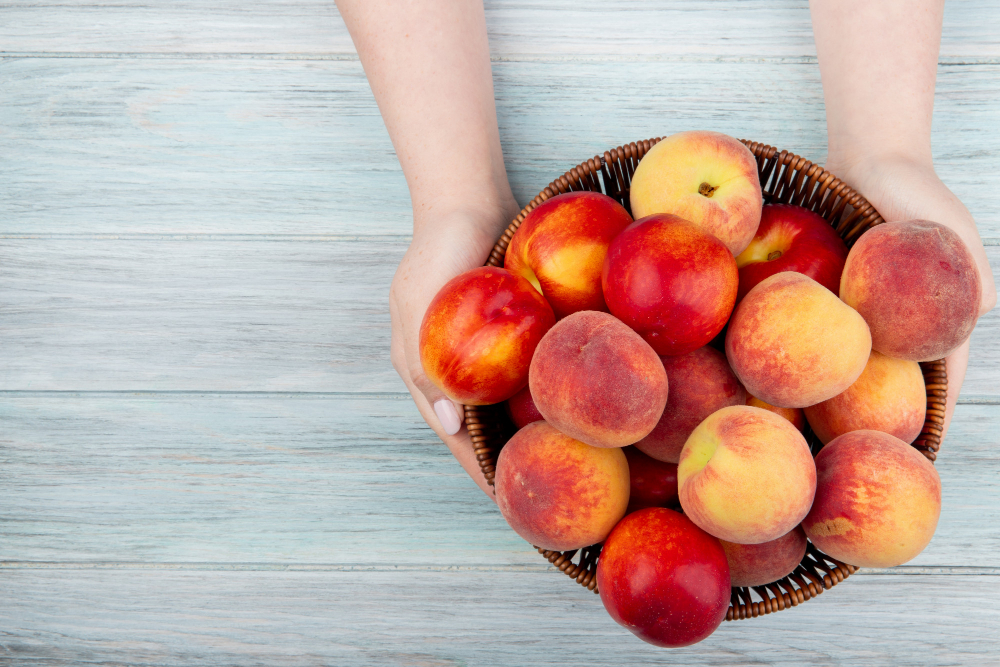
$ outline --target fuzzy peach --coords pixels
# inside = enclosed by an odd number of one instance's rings
[[[744,403],[746,394],[722,353],[706,346],[684,355],[672,357],[661,357],[669,383],[669,391],[667,403],[662,415],[653,430],[644,438],[636,443],[636,447],[646,454],[661,461],[678,463],[683,446],[691,432],[707,417],[720,408]]]
[[[501,450],[496,463],[495,488],[497,503],[503,516],[518,535],[537,547],[561,551],[576,549],[603,541],[625,513],[629,498],[630,479],[626,457],[620,449],[592,447],[566,436],[545,422],[533,422],[517,432]]]
[[[556,321],[550,306],[528,281],[503,269],[492,267],[481,267],[461,274],[444,285],[431,302],[424,316],[419,333],[419,350],[421,363],[428,378],[452,399],[470,405],[492,404],[504,401],[526,385],[531,358],[538,343]]]
[[[957,233],[939,223],[921,220],[880,224],[862,235],[850,250],[841,279],[840,295],[844,302],[854,308],[865,318],[871,329],[873,348],[890,357],[915,361],[929,361],[945,357],[969,337],[976,323],[981,302],[982,284],[974,259]]]
[[[667,401],[668,381],[662,362],[650,346],[636,333],[611,315],[594,311],[581,311],[559,321],[539,343],[529,368],[529,387],[536,406],[547,422],[569,436],[598,447],[620,447],[634,443],[647,435],[657,423]]]
[[[917,362],[890,358],[873,350],[866,366],[860,377],[842,393],[818,404],[805,408],[805,414],[815,434],[824,444],[848,432],[867,429],[881,431],[894,436],[906,443],[911,443],[920,433],[925,420],[927,396],[922,372]]]
[[[807,544],[806,536],[801,527],[797,526],[790,532],[772,541],[752,545],[732,543],[724,540],[720,540],[726,555],[729,566],[732,586],[739,587],[762,586],[778,580],[793,572],[805,555]]]
[[[678,469],[679,499],[686,515],[705,531],[725,541],[743,544],[757,544],[773,540],[791,531],[808,514],[816,488],[816,470],[810,450],[802,434],[785,418],[765,410],[742,405],[723,408],[705,419],[692,433],[682,451]]]
[[[631,180],[630,200],[633,216],[637,219],[660,213],[673,214],[686,219],[723,242],[734,256],[739,254],[748,246],[760,223],[763,200],[756,161],[752,153],[737,139],[721,133],[704,131],[689,131],[668,136],[651,148],[641,160]]]
[[[730,321],[726,337],[726,355],[737,376],[751,394],[772,405],[780,407],[799,408],[815,404],[833,397],[847,389],[862,374],[871,350],[871,337],[864,319],[827,289],[809,277],[795,272],[782,272],[765,279],[752,289],[737,307]]]
[[[608,246],[613,238],[633,221],[623,206],[610,197],[599,193],[583,191],[558,195],[542,203],[527,215],[512,238],[505,255],[504,268],[529,280],[546,298],[559,319],[582,310],[607,311],[601,285],[601,274]]]
[[[806,534],[816,547],[831,557],[859,567],[893,567],[911,560],[927,546],[935,531],[941,508],[941,483],[936,469],[920,452],[893,436],[873,430],[861,430],[842,435],[827,444],[816,457],[818,483],[815,503],[802,524]]]

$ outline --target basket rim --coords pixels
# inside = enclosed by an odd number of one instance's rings
[[[826,169],[798,155],[763,143],[741,139],[757,162],[764,203],[787,203],[808,208],[826,219],[849,247],[866,231],[885,221],[873,205],[859,193]],[[572,191],[590,190],[613,197],[632,214],[628,197],[631,179],[638,162],[663,136],[615,147],[579,164],[548,184],[514,218],[497,241],[486,262],[487,266],[503,267],[506,250],[513,236],[530,212],[550,198]],[[809,541],[805,556],[795,571],[774,583],[751,588],[761,600],[754,601],[748,587],[733,587],[726,620],[751,618],[796,606],[841,582],[859,569],[825,555]],[[497,454],[509,436],[503,422],[505,415],[502,403],[491,406],[464,406],[465,421],[481,471],[489,486],[493,487]],[[934,464],[941,445],[947,389],[947,375],[944,359],[921,363],[927,397],[927,408],[921,434],[910,444]],[[561,571],[596,593],[596,570],[600,549],[600,544],[565,553],[535,547],[538,552]],[[579,554],[577,564],[571,560]]]

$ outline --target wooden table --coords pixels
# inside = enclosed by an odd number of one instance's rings
[[[553,570],[512,532],[423,423],[389,364],[388,283],[409,238],[409,203],[405,184],[352,44],[331,0],[64,1],[0,6],[0,664],[283,665],[810,664],[1000,664],[1000,315],[994,310],[976,328],[965,390],[938,464],[945,492],[939,532],[921,557],[891,572],[867,571],[799,609],[724,626],[693,648],[666,652],[645,645],[608,619],[598,599]],[[786,147],[821,163],[826,153],[822,95],[806,2],[627,2],[496,0],[487,5],[501,131],[515,193],[523,203],[570,165],[622,142],[694,128],[713,129]],[[938,80],[933,146],[940,174],[977,217],[996,275],[1000,273],[1000,14],[994,2],[949,3]]]

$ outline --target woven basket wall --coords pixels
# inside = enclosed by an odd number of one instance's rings
[[[826,219],[850,247],[862,233],[884,221],[874,207],[858,193],[827,171],[803,158],[761,143],[742,140],[755,156],[765,204],[782,203],[806,207]],[[547,199],[566,192],[588,190],[611,196],[631,212],[629,196],[631,179],[640,160],[660,138],[620,146],[578,165],[551,183],[522,210],[494,246],[486,265],[503,267],[505,251],[514,234],[529,212]],[[835,586],[859,569],[826,556],[809,542],[804,558],[795,571],[780,580],[764,586],[733,588],[727,620],[751,618],[796,606]],[[465,406],[465,420],[482,472],[489,484],[493,484],[496,459],[502,447],[515,431],[503,404],[488,406]],[[941,443],[947,385],[944,359],[921,364],[927,390],[927,413],[922,431],[912,445],[934,463]],[[596,571],[601,545],[594,545],[577,551],[559,552],[538,549],[539,553],[560,570],[588,589],[596,592]],[[805,435],[815,456],[822,445],[807,426]]]

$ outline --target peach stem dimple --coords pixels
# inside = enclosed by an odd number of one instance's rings
[[[706,182],[700,184],[698,191],[700,195],[710,198],[713,194],[717,188],[713,186]]]
[[[777,259],[781,257],[782,253],[779,249],[768,254],[767,259],[768,261],[772,261]]]

